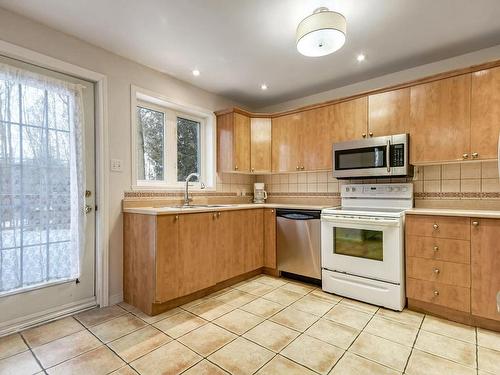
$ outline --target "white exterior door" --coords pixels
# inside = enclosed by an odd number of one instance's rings
[[[33,324],[95,305],[95,152],[94,123],[94,84],[89,82],[2,57],[0,61],[0,315],[0,335]],[[32,86],[29,80],[18,82],[1,73],[2,63],[37,74],[37,81]],[[84,149],[77,174],[73,168],[74,132],[73,126],[78,117]],[[72,87],[78,85],[81,99],[76,106],[61,87],[68,83]],[[82,214],[85,202],[91,210],[86,214]],[[78,226],[73,218],[82,212]],[[79,250],[75,249],[75,239],[78,234]],[[49,83],[44,88],[42,82],[45,75]],[[78,182],[84,170],[85,183]],[[82,206],[75,211],[75,202]],[[84,114],[79,118],[75,113]]]

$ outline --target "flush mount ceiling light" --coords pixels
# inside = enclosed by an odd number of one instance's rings
[[[364,54],[359,54],[356,58],[358,62],[362,62],[365,61],[366,57]]]
[[[261,90],[265,90],[264,91],[268,89],[268,86],[265,84],[261,84]]]
[[[311,57],[316,57],[328,55],[338,50],[344,45],[346,37],[346,19],[342,14],[331,11],[325,7],[321,7],[315,10],[313,14],[303,19],[298,25],[296,35],[297,50],[303,55]]]
[[[192,72],[193,76],[197,76],[196,77],[200,75],[200,71],[198,69],[194,69]]]

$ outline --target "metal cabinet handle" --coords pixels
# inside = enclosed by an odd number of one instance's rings
[[[436,296],[440,295],[439,294],[439,291],[435,290],[434,290],[433,294]]]
[[[256,170],[253,168],[251,168],[251,172],[254,172]]]
[[[440,227],[439,226],[438,224],[433,224],[433,229],[436,230]]]
[[[85,214],[89,214],[92,210],[93,209],[92,206],[88,205],[85,205],[84,210]]]
[[[274,209],[271,209],[271,213],[274,213]]]
[[[434,268],[433,272],[436,274],[439,274],[440,272],[440,270],[438,268]]]
[[[213,213],[213,219],[216,219],[217,218],[217,214],[215,213]]]
[[[475,152],[471,154],[473,159],[474,159],[478,158],[479,154],[476,152]]]
[[[373,137],[373,132],[369,132],[369,136],[372,137]]]
[[[179,220],[179,215],[175,215],[174,220]]]
[[[297,164],[296,169],[297,170],[301,169],[300,168]]]
[[[304,170],[304,166],[301,166],[300,169],[303,170]]]
[[[235,170],[238,170],[238,166],[236,164],[235,166]]]
[[[473,221],[472,224],[474,226],[478,226],[479,224],[479,222],[477,221]]]
[[[468,159],[469,155],[466,153],[465,152],[462,156],[462,159],[465,159],[463,160]]]
[[[221,212],[217,212],[217,217],[220,217],[221,216]]]
[[[367,134],[365,133],[363,133],[362,136],[364,138],[366,138]]]
[[[436,252],[440,249],[439,248],[438,246],[434,246],[433,249],[434,252]]]

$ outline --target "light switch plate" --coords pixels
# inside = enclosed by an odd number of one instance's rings
[[[118,172],[122,172],[123,170],[122,164],[122,160],[120,159],[111,159],[111,171]]]

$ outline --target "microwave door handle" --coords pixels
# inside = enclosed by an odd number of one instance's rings
[[[389,174],[391,170],[390,163],[390,147],[391,143],[389,138],[387,141],[386,159],[387,171]]]

